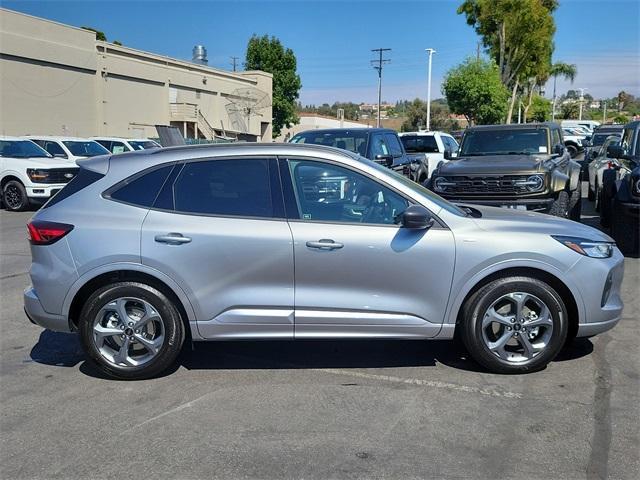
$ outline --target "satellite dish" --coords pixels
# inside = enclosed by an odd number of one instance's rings
[[[255,87],[242,87],[234,90],[226,99],[230,101],[225,107],[230,119],[233,129],[240,132],[248,133],[252,116],[262,116],[262,111],[268,108],[272,105],[270,95],[267,93]]]

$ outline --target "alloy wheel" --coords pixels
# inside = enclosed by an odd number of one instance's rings
[[[8,185],[5,189],[4,200],[8,207],[13,210],[18,209],[22,206],[24,200],[20,191],[17,186],[13,185]]]
[[[113,365],[129,367],[139,367],[149,362],[158,354],[164,343],[165,336],[163,320],[157,310],[147,301],[137,298],[122,297],[111,301],[102,307],[94,319],[92,337],[95,347],[103,358]]]
[[[534,295],[524,292],[512,292],[504,295],[494,301],[486,311],[482,319],[482,336],[485,346],[495,355],[504,361],[515,364],[527,362],[541,353],[549,344],[553,331],[553,319],[549,308],[544,302]]]

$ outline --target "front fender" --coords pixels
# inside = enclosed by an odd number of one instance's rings
[[[576,302],[579,318],[585,318],[585,310],[584,301],[576,285],[565,275],[563,271],[551,264],[541,260],[525,259],[515,259],[493,262],[488,266],[474,273],[464,282],[462,287],[456,293],[452,292],[452,299],[447,310],[444,323],[447,324],[455,324],[460,310],[467,295],[483,280],[491,275],[508,269],[519,268],[529,268],[543,271],[559,279],[571,292]]]
[[[580,188],[581,176],[581,165],[574,160],[570,160],[569,165],[570,191],[573,191]]]

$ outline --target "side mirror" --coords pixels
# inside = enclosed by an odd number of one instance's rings
[[[450,149],[445,149],[443,153],[443,158],[446,160],[450,160],[453,158],[452,153]]]
[[[553,154],[561,156],[564,154],[565,150],[565,149],[564,145],[560,144],[556,144],[553,148]]]
[[[607,148],[607,157],[616,159],[617,158],[622,158],[624,155],[624,151],[621,145],[609,145]]]
[[[401,223],[404,228],[413,229],[427,229],[433,227],[434,221],[429,211],[425,207],[418,205],[410,205],[401,215]]]
[[[389,154],[385,155],[376,155],[375,157],[375,161],[387,167],[391,167],[393,164],[393,156]]]
[[[592,160],[596,158],[597,158],[598,154],[598,150],[596,149],[590,151],[590,156]]]

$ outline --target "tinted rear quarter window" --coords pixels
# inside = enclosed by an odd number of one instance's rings
[[[73,179],[63,188],[50,199],[42,208],[47,208],[58,203],[83,189],[88,186],[104,177],[104,175],[87,169],[81,168]]]
[[[271,194],[269,164],[269,159],[221,159],[186,163],[174,185],[175,210],[179,212],[212,215],[258,217],[274,217],[274,207]]]
[[[174,164],[143,172],[132,177],[117,185],[114,190],[107,193],[107,197],[126,203],[143,207],[151,207],[164,183],[174,166]]]

